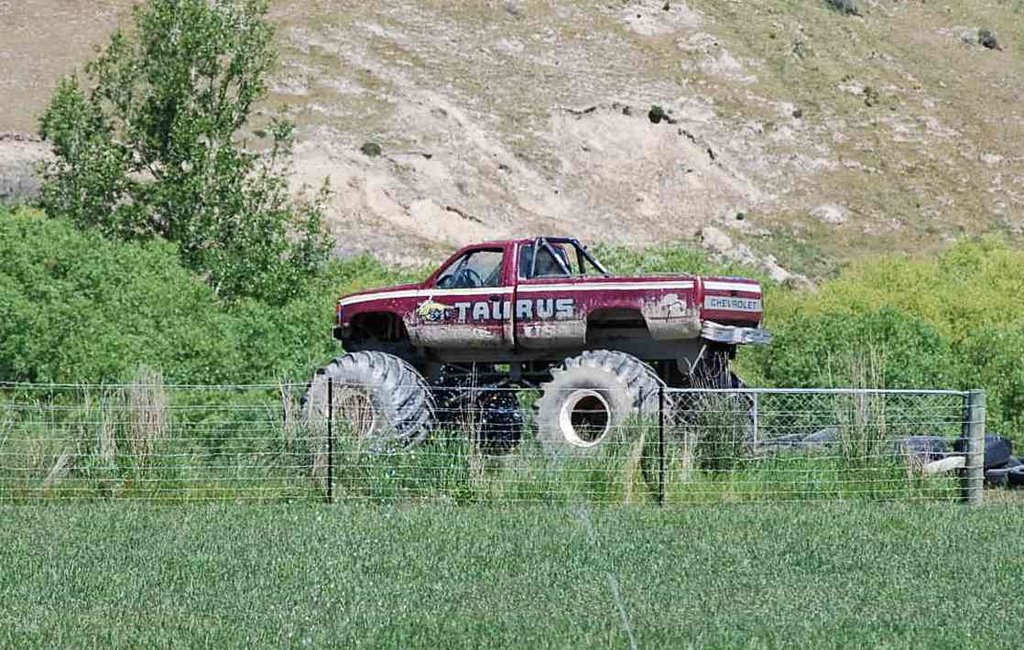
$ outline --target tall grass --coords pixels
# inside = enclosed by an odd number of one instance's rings
[[[159,444],[166,438],[170,429],[170,417],[168,397],[164,388],[163,378],[160,373],[143,366],[138,372],[134,380],[124,391],[123,398],[126,402],[127,410],[129,416],[128,431],[132,458],[143,465],[151,464]]]
[[[19,501],[46,498],[141,498],[167,501],[226,499],[280,500],[305,497],[316,493],[309,481],[309,452],[302,440],[288,434],[272,391],[176,391],[163,386],[159,376],[145,370],[135,382],[124,386],[98,387],[13,388],[0,391],[0,422],[4,422],[4,434],[0,441],[0,501]]]
[[[216,500],[322,500],[327,492],[327,465],[332,462],[332,492],[337,501],[384,503],[580,503],[650,504],[658,501],[663,459],[668,504],[729,501],[941,497],[956,493],[949,478],[926,479],[910,470],[891,445],[900,426],[890,423],[892,406],[882,395],[831,399],[832,412],[818,408],[843,433],[835,445],[816,451],[762,453],[752,437],[749,395],[729,393],[690,393],[685,408],[678,401],[660,433],[657,417],[635,417],[613,430],[594,454],[552,454],[534,439],[532,417],[527,413],[522,441],[512,453],[490,455],[472,418],[434,431],[426,443],[409,450],[385,450],[365,437],[360,418],[344,411],[334,418],[334,457],[328,457],[325,422],[302,420],[299,387],[186,389],[164,386],[159,375],[143,370],[133,384],[111,388],[8,389],[0,393],[0,501],[72,498],[139,498],[163,501]],[[784,405],[763,416],[762,436],[812,426]],[[659,458],[659,434],[664,436],[664,459]]]

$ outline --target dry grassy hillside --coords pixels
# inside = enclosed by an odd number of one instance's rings
[[[392,259],[416,258],[478,238],[551,232],[627,244],[700,240],[733,256],[774,254],[786,268],[819,276],[843,260],[873,252],[933,250],[962,235],[995,232],[1019,239],[1024,233],[1024,2],[1016,0],[861,2],[862,16],[842,15],[818,0],[607,0],[603,2],[488,1],[344,2],[333,0],[277,0],[273,4],[283,58],[266,111],[283,110],[301,125],[295,183],[316,183],[327,175],[336,191],[331,215],[340,253],[369,249]],[[0,0],[0,131],[31,131],[58,77],[75,69],[125,13],[122,0]],[[0,187],[25,168],[26,142],[0,141]],[[993,30],[1001,50],[978,44],[977,29]],[[360,150],[368,141],[379,145],[383,154],[372,158]],[[652,123],[650,109],[662,107],[669,118]]]

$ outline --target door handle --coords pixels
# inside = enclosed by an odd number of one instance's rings
[[[490,295],[489,294],[488,299],[493,302],[498,302],[502,300],[504,296],[500,295]]]

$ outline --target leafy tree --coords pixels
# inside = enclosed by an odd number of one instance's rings
[[[186,265],[204,274],[219,295],[231,298],[249,296],[281,303],[301,291],[303,280],[321,268],[329,250],[322,223],[326,187],[311,201],[293,202],[288,191],[287,174],[293,143],[293,125],[274,119],[266,130],[252,129],[252,135],[268,142],[260,152],[248,149],[243,136],[255,103],[266,94],[268,74],[274,64],[273,29],[266,19],[267,0],[152,0],[136,9],[134,30],[116,32],[105,50],[85,67],[87,84],[73,77],[62,81],[41,121],[41,134],[52,142],[57,158],[46,170],[42,204],[50,215],[68,217],[80,226],[99,228],[104,234],[130,240],[162,237],[176,243]]]

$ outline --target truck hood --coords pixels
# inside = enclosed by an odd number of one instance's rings
[[[386,298],[386,294],[421,289],[422,283],[406,283],[408,284],[394,285],[385,287],[371,288],[344,295],[339,298],[339,302],[343,302],[351,298],[372,295],[381,295],[381,297]]]

